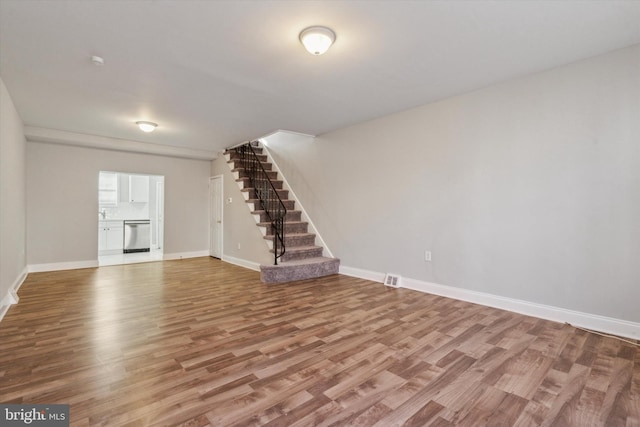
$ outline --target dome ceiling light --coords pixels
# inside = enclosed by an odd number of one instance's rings
[[[335,33],[330,28],[319,26],[313,26],[305,29],[300,33],[299,38],[302,43],[308,52],[314,55],[323,55],[335,41],[336,37]]]
[[[155,123],[147,121],[137,121],[136,124],[142,131],[148,133],[154,131],[155,129],[158,125]]]

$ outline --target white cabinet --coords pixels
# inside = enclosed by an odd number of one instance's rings
[[[129,203],[129,174],[118,174],[119,202]]]
[[[149,176],[137,175],[129,175],[129,203],[149,203]]]
[[[109,254],[122,253],[124,245],[124,227],[122,221],[99,221],[98,235],[99,241],[99,254]]]
[[[117,206],[118,202],[118,174],[111,172],[102,172],[102,170],[99,174],[99,206]]]

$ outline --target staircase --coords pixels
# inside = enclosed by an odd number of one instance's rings
[[[260,265],[262,283],[280,283],[320,277],[338,273],[340,259],[323,257],[323,247],[315,245],[315,234],[308,233],[308,223],[302,221],[302,212],[295,209],[295,200],[289,200],[289,191],[283,188],[283,181],[278,179],[278,172],[272,170],[272,166],[262,148],[256,143],[251,143],[244,146],[227,150],[224,154],[245,198],[270,250],[274,255],[274,265]],[[260,174],[256,174],[255,163],[259,163]],[[271,195],[265,198],[266,187]],[[252,159],[247,161],[248,151]]]

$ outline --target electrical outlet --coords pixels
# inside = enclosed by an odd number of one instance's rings
[[[425,251],[425,255],[424,255],[426,263],[432,261],[432,255],[431,251]]]
[[[240,250],[241,249],[241,245],[239,242],[237,245],[237,249]]]

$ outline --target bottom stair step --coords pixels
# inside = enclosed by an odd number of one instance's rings
[[[300,246],[286,247],[285,254],[280,257],[278,262],[300,261],[312,258],[322,257],[323,253],[323,249],[321,246],[317,246]],[[273,249],[270,249],[270,252],[273,253]]]
[[[322,277],[338,273],[340,260],[336,258],[317,257],[298,260],[283,262],[278,265],[260,265],[262,283],[281,283],[314,278]]]

